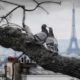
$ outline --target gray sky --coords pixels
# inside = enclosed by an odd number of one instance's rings
[[[42,10],[39,8],[36,10],[32,12],[26,12],[26,25],[30,26],[31,29],[34,34],[38,32],[40,32],[41,28],[40,30],[42,24],[44,24],[44,23],[51,27],[53,27],[55,35],[57,39],[69,39],[71,35],[72,19],[72,5],[74,1],[76,12],[76,34],[79,39],[80,39],[80,30],[79,32],[80,26],[80,21],[79,23],[80,19],[80,15],[79,17],[80,11],[80,6],[79,8],[80,4],[80,0],[60,0],[62,1],[62,5],[61,6],[56,4],[45,4],[40,6],[43,6],[50,14],[48,15]],[[23,5],[27,6],[25,7],[29,9],[30,9],[34,8],[36,4],[31,0],[5,0],[8,1],[16,3]],[[11,21],[11,22],[21,25],[22,14],[22,10],[20,9],[16,10],[12,15],[13,15]],[[5,9],[3,10],[2,8],[2,11],[0,14],[1,15],[5,14],[6,13],[11,10],[11,9],[15,7],[16,6],[8,5],[10,4],[5,4],[5,7],[3,3],[1,3],[1,7],[2,5]],[[43,1],[48,1],[46,0],[36,0],[40,2]],[[61,1],[59,0],[49,0],[52,1]],[[3,14],[2,13],[3,12]]]

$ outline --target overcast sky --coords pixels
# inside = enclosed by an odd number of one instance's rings
[[[80,4],[80,0],[60,0],[62,1],[62,5],[61,6],[57,4],[45,4],[40,6],[43,6],[49,13],[50,14],[46,14],[46,12],[45,12],[39,8],[36,10],[32,12],[26,12],[26,25],[30,26],[31,29],[34,34],[38,32],[40,32],[41,28],[40,30],[42,24],[44,24],[44,23],[51,27],[53,27],[54,32],[57,39],[69,39],[71,35],[72,21],[72,13],[73,1],[75,5],[76,15],[76,34],[79,39],[80,39],[80,30],[79,32],[80,28],[80,21],[79,23],[80,19],[80,6],[79,8]],[[31,9],[35,7],[36,4],[31,0],[5,0],[8,1],[16,3],[23,5],[25,5],[27,9]],[[21,25],[22,14],[22,10],[20,9],[19,9],[15,11],[12,15],[11,21],[14,23]],[[16,6],[8,5],[10,4],[5,4],[5,7],[4,4],[5,3],[0,3],[0,5],[4,7],[5,9],[2,9],[0,15],[2,15],[6,13],[15,7]],[[48,1],[46,0],[36,0],[39,2],[44,1]],[[51,0],[54,1],[61,1],[59,0]]]

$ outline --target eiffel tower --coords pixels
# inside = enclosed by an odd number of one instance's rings
[[[78,41],[76,36],[75,23],[75,9],[73,4],[72,15],[72,35],[70,41],[69,48],[68,46],[67,53],[69,54],[73,53],[78,54],[80,54],[80,50],[78,45]]]

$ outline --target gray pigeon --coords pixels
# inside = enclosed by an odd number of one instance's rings
[[[46,41],[44,45],[46,48],[46,49],[51,51],[55,53],[58,53],[58,44],[56,38],[54,37],[53,30],[50,26],[49,28],[48,39],[47,37]]]
[[[41,44],[43,44],[46,40],[48,36],[48,32],[46,28],[48,26],[45,24],[43,24],[41,28],[41,32],[34,35],[36,43]]]

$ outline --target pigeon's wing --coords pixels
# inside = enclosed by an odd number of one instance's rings
[[[43,32],[41,32],[35,35],[34,36],[37,42],[42,44],[43,43],[44,43],[47,37],[47,34]]]

